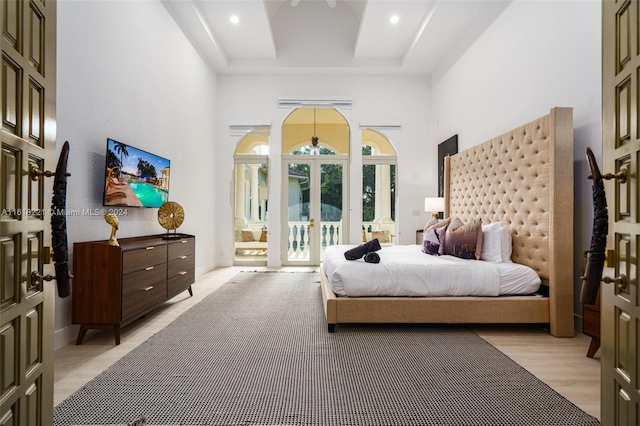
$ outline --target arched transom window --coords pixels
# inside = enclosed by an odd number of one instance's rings
[[[337,110],[333,108],[305,108],[298,108],[291,112],[283,122],[282,131],[282,154],[315,155],[349,155],[350,130],[348,123],[344,116]]]

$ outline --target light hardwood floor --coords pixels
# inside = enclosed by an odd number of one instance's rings
[[[573,338],[554,338],[546,331],[536,326],[510,326],[478,325],[471,328],[479,335],[587,413],[600,419],[600,370],[599,351],[593,360],[585,356],[590,340],[587,336],[580,334]],[[89,332],[82,345],[69,344],[55,351],[55,362],[54,405],[58,404],[123,356],[223,284],[236,273],[245,270],[265,270],[265,267],[227,267],[214,270],[199,277],[193,287],[194,296],[190,298],[187,292],[182,293],[145,317],[122,329],[121,344],[116,347],[112,334],[105,331]],[[279,270],[294,270],[298,271],[317,270],[317,268],[279,268]]]

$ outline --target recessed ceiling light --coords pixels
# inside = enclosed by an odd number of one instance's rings
[[[239,17],[236,15],[231,15],[230,20],[230,22],[234,24],[238,24],[239,22]]]
[[[392,15],[390,19],[390,21],[393,25],[394,24],[398,23],[400,18],[399,17],[398,15]]]

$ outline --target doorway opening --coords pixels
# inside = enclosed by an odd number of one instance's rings
[[[267,225],[269,201],[269,183],[268,136],[251,134],[242,138],[238,144],[234,157],[234,185],[235,189],[234,212],[234,265],[266,265],[268,248],[268,229]]]
[[[364,128],[362,132],[362,160],[363,164],[362,173],[362,217],[363,243],[377,237],[382,246],[396,244],[396,212],[397,187],[396,183],[397,173],[397,157],[395,149],[387,137],[376,130]]]
[[[282,130],[282,213],[282,264],[287,265],[319,265],[323,251],[329,246],[341,244],[348,234],[348,197],[349,193],[348,176],[350,137],[350,130],[348,122],[340,112],[333,108],[298,108],[290,113],[283,123]]]

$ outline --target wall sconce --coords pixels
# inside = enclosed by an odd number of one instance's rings
[[[424,200],[424,210],[427,212],[432,212],[432,217],[437,218],[439,212],[444,212],[445,208],[445,201],[444,197],[426,197]]]

